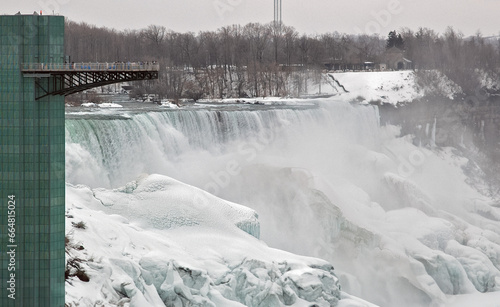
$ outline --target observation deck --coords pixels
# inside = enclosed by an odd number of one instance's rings
[[[116,83],[143,80],[149,80],[158,79],[159,63],[127,62],[98,63],[92,62],[86,62],[84,63],[25,63],[20,66],[24,77],[31,77],[35,78],[35,84],[42,91],[37,95],[36,100],[49,95],[63,95],[65,96],[93,88]],[[42,80],[47,77],[46,81]]]

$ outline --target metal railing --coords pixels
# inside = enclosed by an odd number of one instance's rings
[[[22,63],[22,71],[27,72],[37,72],[44,71],[48,72],[67,71],[159,71],[159,63],[143,62],[111,62],[107,63],[105,62],[101,63],[91,62],[84,62],[80,63]]]

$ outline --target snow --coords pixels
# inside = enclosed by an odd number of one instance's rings
[[[206,106],[207,103],[211,103],[215,102],[222,103],[227,105],[232,104],[242,104],[255,105],[278,106],[313,106],[314,104],[310,99],[283,97],[253,97],[251,98],[229,98],[214,100],[210,100],[202,99],[198,100],[199,106]]]
[[[115,103],[98,103],[89,102],[85,103],[82,103],[81,105],[82,107],[93,108],[97,107],[102,108],[123,108],[123,106],[119,104]]]
[[[377,102],[395,104],[405,102],[409,102],[421,96],[417,91],[415,85],[414,71],[390,71],[388,72],[360,72],[332,73],[333,77],[341,83],[349,93],[342,94],[342,99],[348,99],[360,102]]]
[[[73,276],[66,285],[66,303],[70,306],[92,306],[96,304],[107,306],[178,306],[189,304],[200,306],[307,306],[314,301],[318,307],[336,305],[342,294],[332,265],[323,260],[295,255],[269,247],[258,239],[258,222],[254,211],[245,207],[225,201],[198,189],[164,176],[144,176],[122,188],[114,190],[92,189],[85,186],[67,185],[67,216],[66,231],[73,247],[69,250],[68,258],[79,258],[90,280],[87,284]],[[355,297],[350,297],[351,306],[367,306]],[[71,222],[82,222],[86,225],[85,229],[73,227]]]
[[[96,105],[99,107],[102,108],[122,108],[123,106],[119,104],[115,103],[101,103]]]
[[[178,109],[179,107],[178,105],[168,100],[164,100],[166,99],[162,100],[160,106],[165,108]]]
[[[118,214],[128,219],[132,219],[142,227],[147,226],[157,229],[168,229],[195,225],[231,229],[235,225],[259,239],[259,225],[256,212],[240,205],[224,201],[196,188],[186,189],[185,185],[173,179],[156,175],[152,175],[145,178],[132,182],[121,188],[114,191],[110,191],[103,189],[95,189],[93,195],[102,205],[105,212]],[[167,205],[173,198],[176,205]]]
[[[86,103],[82,103],[81,106],[84,107],[95,107],[98,105],[92,102],[88,102]]]
[[[434,70],[428,71],[418,71],[421,77],[417,77],[416,71],[406,71],[340,72],[333,72],[322,75],[321,87],[317,84],[313,84],[308,87],[307,95],[333,95],[339,100],[364,104],[371,103],[396,105],[409,103],[422,97],[434,95],[446,97],[452,100],[458,94],[462,93],[462,89],[440,72]],[[337,80],[344,89],[337,84]]]

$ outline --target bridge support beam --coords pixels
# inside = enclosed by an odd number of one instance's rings
[[[65,64],[59,67],[46,66],[42,64],[34,64],[26,65],[23,71],[24,77],[30,77],[35,78],[35,83],[38,89],[35,99],[38,100],[50,95],[62,95],[66,96],[93,88],[117,83],[144,80],[151,80],[158,79],[159,69],[159,64],[150,65],[134,64],[121,64],[117,70],[116,64],[108,69],[108,64],[98,63],[94,63],[85,67],[85,69],[74,69],[74,67],[84,67],[83,65]]]

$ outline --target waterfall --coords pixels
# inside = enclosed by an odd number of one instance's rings
[[[335,125],[346,112],[352,112],[352,116],[362,117],[359,127],[352,127],[360,134],[371,134],[378,124],[378,117],[376,108],[367,107],[356,109],[350,106],[338,104],[327,106],[320,106],[313,108],[287,108],[256,110],[211,110],[203,109],[140,113],[127,118],[73,118],[66,121],[67,180],[71,183],[81,183],[94,187],[116,187],[130,181],[142,173],[158,173],[171,176],[176,173],[174,165],[186,155],[199,153],[201,157],[207,152],[213,155],[221,155],[227,152],[233,143],[259,139],[267,140],[291,130],[307,132],[311,123],[326,129],[352,129]]]

